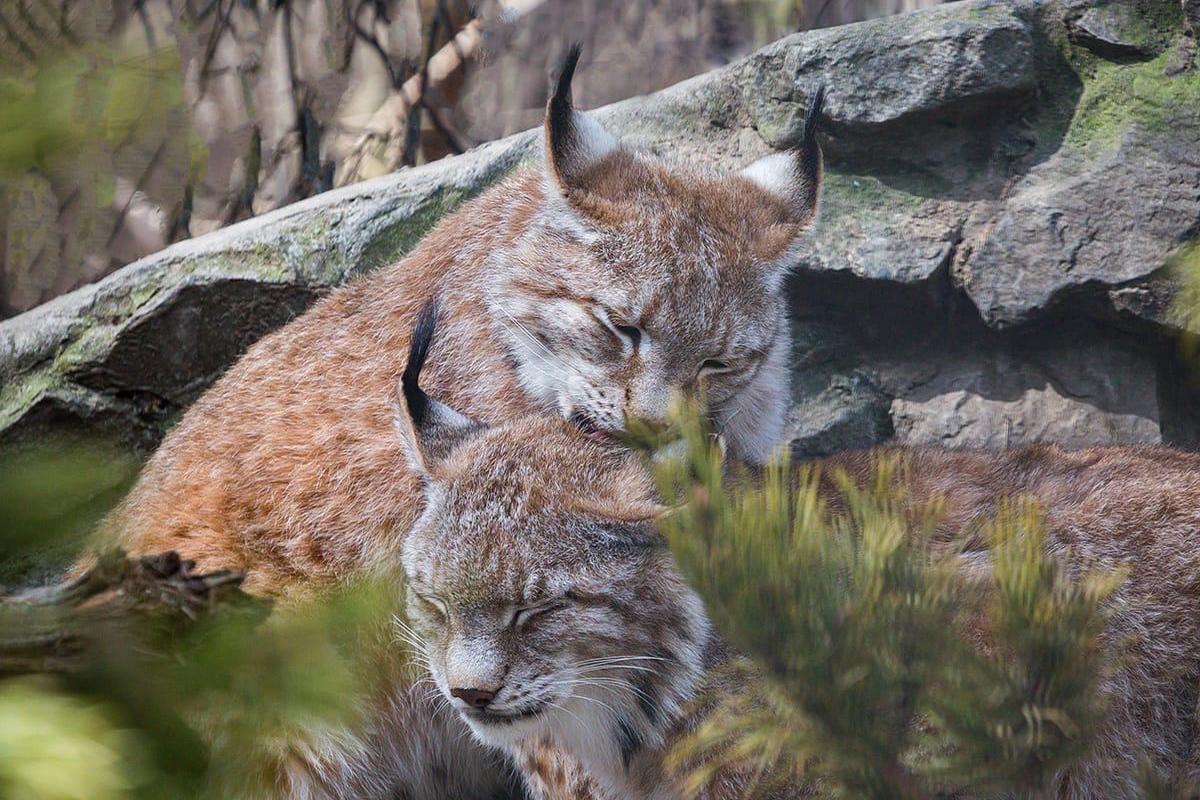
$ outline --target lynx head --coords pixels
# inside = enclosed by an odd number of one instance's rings
[[[410,616],[437,688],[483,742],[508,747],[530,737],[545,737],[626,762],[641,748],[661,741],[661,729],[685,701],[700,671],[700,654],[709,630],[699,601],[680,578],[653,522],[662,509],[654,503],[653,483],[636,456],[585,434],[568,421],[536,415],[485,428],[424,394],[417,386],[416,371],[427,345],[419,345],[406,374],[397,418],[407,458],[423,478],[427,508],[406,538],[402,560],[408,581]],[[432,323],[426,316],[418,340],[427,342]]]
[[[572,108],[571,81],[579,51],[570,51],[547,107],[544,129],[546,165],[539,202],[521,236],[497,259],[488,296],[527,393],[566,415],[602,430],[621,430],[627,417],[663,421],[673,395],[704,396],[720,425],[720,409],[757,379],[786,382],[788,335],[782,282],[794,259],[794,243],[815,217],[822,172],[821,153],[814,136],[824,90],[815,91],[801,139],[793,149],[767,156],[734,175],[721,176],[669,165],[625,148],[594,119]]]

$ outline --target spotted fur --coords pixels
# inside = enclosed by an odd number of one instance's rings
[[[294,321],[259,341],[193,405],[148,462],[131,492],[102,525],[101,540],[138,554],[177,550],[203,570],[232,569],[247,572],[246,590],[268,596],[302,595],[363,570],[394,571],[404,538],[426,508],[419,463],[410,462],[395,429],[396,392],[418,313],[432,299],[440,300],[439,336],[424,377],[431,394],[485,425],[532,413],[576,418],[598,432],[622,429],[628,414],[662,420],[674,396],[705,394],[732,447],[751,460],[763,460],[780,441],[788,395],[788,328],[780,277],[787,266],[789,249],[815,214],[815,192],[799,196],[774,179],[780,160],[746,175],[721,176],[670,166],[620,146],[596,121],[574,109],[568,95],[576,52],[565,66],[547,116],[547,167],[519,172],[446,218],[401,262],[334,290]],[[808,137],[781,160],[796,180],[818,185],[820,152]]]
[[[598,146],[594,123],[559,96],[552,103],[559,136],[570,140],[545,171],[521,171],[445,220],[402,262],[332,292],[304,315],[258,342],[198,400],[166,439],[107,526],[139,552],[178,548],[206,569],[228,567],[250,571],[248,588],[272,595],[335,578],[352,568],[392,562],[400,540],[418,513],[417,486],[391,435],[393,397],[417,313],[432,298],[441,298],[439,337],[425,381],[448,404],[487,424],[531,412],[558,413],[609,431],[623,428],[627,415],[662,421],[674,396],[704,393],[735,454],[762,461],[780,441],[788,399],[789,334],[785,302],[779,284],[788,249],[813,216],[820,159],[815,139],[782,156],[794,180],[805,180],[811,191],[785,197],[761,169],[744,176],[717,176],[667,165],[619,146]]]

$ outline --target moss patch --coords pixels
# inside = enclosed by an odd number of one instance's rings
[[[1180,328],[1193,334],[1184,342],[1190,351],[1188,355],[1195,356],[1200,341],[1195,334],[1200,334],[1200,240],[1186,242],[1169,257],[1166,265],[1168,273],[1178,285],[1179,290],[1170,309],[1170,320]]]
[[[61,384],[61,374],[52,366],[44,366],[33,371],[20,376],[0,386],[0,432],[5,431],[25,414],[28,410],[44,393]]]
[[[1124,39],[1146,52],[1159,53],[1168,48],[1178,33],[1182,31],[1184,23],[1182,5],[1176,0],[1121,0],[1110,7],[1122,12],[1114,18],[1119,22],[1119,32]]]
[[[1091,150],[1113,147],[1132,126],[1151,133],[1160,133],[1177,127],[1182,117],[1190,116],[1200,124],[1200,71],[1192,69],[1173,76],[1166,74],[1181,38],[1185,34],[1182,10],[1177,0],[1137,0],[1130,12],[1122,16],[1125,27],[1121,32],[1123,36],[1157,55],[1146,61],[1115,61],[1102,58],[1079,44],[1061,42],[1062,56],[1083,86],[1067,125],[1063,144],[1076,148]]]
[[[886,181],[873,175],[847,173],[829,170],[826,174],[822,190],[822,202],[827,212],[823,218],[846,215],[853,216],[876,215],[880,213],[890,215],[898,211],[916,209],[926,200],[922,195],[930,182],[939,182],[934,177],[904,173],[904,180],[911,182],[912,193],[896,187],[896,176],[889,174]]]
[[[484,185],[470,189],[443,189],[425,198],[417,209],[406,218],[390,225],[375,235],[364,247],[357,267],[354,272],[359,273],[373,270],[379,267],[393,263],[410,251],[427,235],[440,220],[484,189]]]
[[[1166,52],[1144,63],[1120,64],[1094,59],[1080,65],[1079,74],[1083,82],[1083,90],[1065,138],[1067,145],[1090,148],[1114,145],[1123,133],[1134,125],[1146,131],[1156,133],[1169,130],[1182,114],[1190,114],[1200,119],[1200,72],[1193,70],[1171,77],[1163,74],[1171,53]]]

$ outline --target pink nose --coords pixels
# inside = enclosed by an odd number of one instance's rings
[[[488,690],[472,688],[451,688],[450,692],[452,696],[461,699],[470,706],[477,709],[484,709],[495,697],[497,692]]]

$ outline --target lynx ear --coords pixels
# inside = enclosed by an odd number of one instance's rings
[[[819,86],[809,102],[801,140],[798,145],[787,150],[764,157],[743,169],[740,174],[784,202],[788,211],[785,222],[797,227],[797,233],[811,223],[816,213],[823,172],[822,153],[816,139],[816,131],[820,120],[825,94],[824,86]]]
[[[580,54],[580,46],[574,43],[569,49],[560,67],[553,91],[547,105],[544,127],[544,137],[548,172],[564,193],[575,186],[580,176],[620,146],[617,139],[592,118],[573,108],[571,85]]]
[[[395,422],[409,466],[423,476],[427,476],[446,455],[458,445],[482,429],[482,425],[428,396],[419,384],[419,377],[427,359],[437,321],[437,305],[435,300],[422,310],[412,339],[408,361],[398,387]]]

